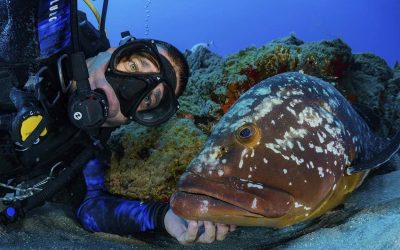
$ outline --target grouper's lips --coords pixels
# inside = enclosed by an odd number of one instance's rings
[[[178,185],[178,191],[171,197],[171,205],[174,212],[183,217],[188,219],[199,220],[210,220],[215,219],[219,220],[223,217],[259,217],[278,218],[284,216],[290,209],[293,205],[293,196],[282,190],[262,184],[240,179],[235,177],[230,177],[215,179],[206,178],[191,172],[186,172],[182,177]]]

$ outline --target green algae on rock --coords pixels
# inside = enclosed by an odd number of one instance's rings
[[[199,129],[195,127],[192,121],[188,119],[180,119],[174,118],[163,126],[155,128],[144,127],[133,123],[125,126],[115,132],[110,140],[111,146],[114,152],[106,179],[107,186],[110,192],[132,198],[145,200],[149,199],[167,201],[172,193],[175,191],[176,182],[185,169],[189,162],[197,152],[201,148],[207,137]]]
[[[224,77],[222,80],[229,92],[224,96],[220,96],[216,103],[222,103],[222,108],[224,112],[235,102],[240,95],[257,83],[262,80],[280,73],[292,71],[300,71],[310,75],[316,76],[326,80],[335,80],[344,76],[348,70],[352,57],[351,50],[349,46],[339,39],[328,41],[305,43],[297,38],[293,35],[282,39],[275,40],[259,48],[251,47],[241,51],[226,58],[224,66]]]

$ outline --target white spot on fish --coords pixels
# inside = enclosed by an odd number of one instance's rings
[[[268,164],[268,160],[265,158],[263,158],[264,163],[267,164]]]
[[[314,169],[314,165],[312,161],[309,162],[309,163],[312,169]]]
[[[243,159],[241,159],[239,163],[239,168],[241,169],[243,166]]]
[[[269,86],[267,87],[265,87],[256,89],[254,94],[259,96],[263,96],[267,95],[271,93],[271,90]]]
[[[271,122],[272,125],[275,125],[275,121],[273,119]]]
[[[259,184],[249,183],[247,183],[248,188],[252,188],[263,189],[263,186]]]
[[[297,202],[295,202],[295,208],[299,208],[304,206],[303,205]]]
[[[287,169],[283,169],[283,173],[286,174],[287,174],[288,170],[287,172]]]
[[[290,95],[304,95],[304,93],[301,89],[297,90],[296,89],[292,90],[290,93],[289,91]]]
[[[304,210],[308,211],[311,210],[311,207],[308,207],[304,206]]]
[[[200,212],[203,213],[203,214],[208,212],[208,208],[209,202],[207,200],[203,200],[200,206]]]
[[[322,135],[318,132],[317,133],[320,143],[324,143],[325,140],[324,139]]]
[[[304,180],[304,183],[307,183],[307,180]]]
[[[224,171],[220,169],[219,171],[218,169],[218,174],[220,177],[224,175]]]
[[[301,151],[305,151],[304,147],[303,147],[299,141],[297,141],[298,146]]]
[[[253,175],[248,175],[248,178],[251,178],[252,176]]]
[[[287,107],[286,108],[287,110],[295,116],[297,116],[297,114],[296,114],[295,110],[291,109],[293,108]]]
[[[222,161],[223,164],[226,164],[227,162],[226,158],[225,160],[224,158]]]
[[[303,102],[299,99],[294,99],[294,100],[290,102],[290,106],[293,107],[299,103],[301,103]]]
[[[243,160],[244,155],[247,153],[247,149],[246,148],[242,151],[241,158],[239,164],[239,168],[241,169],[242,168],[244,163]]]
[[[253,158],[255,154],[255,150],[252,148],[251,158]]]
[[[254,108],[255,114],[253,115],[256,115],[260,117],[263,117],[270,112],[271,112],[274,107],[283,103],[283,100],[279,98],[273,97],[268,97],[264,98],[258,106]]]
[[[305,122],[312,127],[316,127],[322,124],[322,119],[319,115],[314,109],[310,107],[306,107],[303,111],[299,113],[298,118],[299,118],[298,122],[299,124],[303,124]]]
[[[317,153],[322,153],[323,151],[323,149],[321,147],[317,146],[316,145],[315,149]]]
[[[334,184],[333,189],[334,191],[336,188],[336,184]]]
[[[331,108],[328,104],[328,103],[325,102],[323,105],[323,107],[327,112],[332,113],[332,109]]]
[[[327,123],[324,127],[327,132],[333,137],[335,137],[341,133],[341,132],[340,128],[334,128],[330,127],[329,123],[328,125]]]
[[[323,168],[322,167],[318,167],[319,174],[322,179],[324,176]]]
[[[255,198],[254,197],[251,208],[255,209],[256,207],[257,209],[257,199]]]
[[[307,133],[308,132],[304,129],[297,129],[297,130],[291,127],[290,126],[290,131],[286,131],[283,139],[275,139],[276,144],[272,143],[268,143],[264,145],[276,153],[281,155],[284,159],[289,160],[291,159],[287,156],[282,154],[282,153],[279,149],[287,150],[288,149],[292,149],[294,146],[292,140],[296,138],[304,138],[304,137]]]
[[[289,182],[289,186],[292,186],[292,182]]]
[[[296,162],[297,165],[301,165],[304,161],[304,159],[298,159],[298,157],[296,157],[296,156],[292,154],[291,157],[292,160]]]

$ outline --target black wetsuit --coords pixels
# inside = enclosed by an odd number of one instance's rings
[[[0,36],[0,82],[2,90],[0,97],[0,114],[15,112],[14,108],[7,95],[12,86],[23,86],[28,76],[44,65],[48,66],[52,70],[56,59],[62,54],[70,50],[70,38],[69,1],[63,0],[0,0],[0,28],[2,32]],[[87,189],[86,196],[77,211],[77,217],[83,226],[88,230],[122,234],[130,234],[143,231],[163,228],[163,220],[168,207],[167,203],[128,200],[111,195],[106,191],[104,184],[104,171],[107,161],[96,159],[92,159],[85,167],[83,172]],[[53,118],[48,130],[48,134],[38,143],[25,150],[18,150],[7,132],[0,129],[0,181],[4,181],[22,173],[32,176],[62,160],[67,165],[81,149],[92,142],[87,134],[71,125],[66,114],[66,102],[69,97],[62,97],[55,107],[48,111]],[[92,55],[108,47],[94,47],[86,43],[94,38],[84,37],[80,41],[87,57]],[[111,129],[99,129],[99,136],[105,141],[110,134]],[[59,83],[50,82],[48,88],[50,92],[58,89]],[[98,155],[105,155],[101,151]]]

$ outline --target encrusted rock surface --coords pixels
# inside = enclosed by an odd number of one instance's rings
[[[177,181],[192,158],[201,147],[207,138],[201,130],[194,126],[193,121],[189,119],[180,119],[174,118],[163,126],[156,128],[147,128],[133,123],[124,127],[117,131],[111,139],[114,153],[111,162],[111,167],[107,175],[107,182],[109,191],[115,193],[128,197],[139,198],[145,200],[159,200],[168,201],[171,194],[175,189]]]

